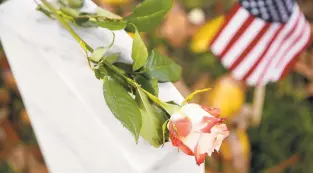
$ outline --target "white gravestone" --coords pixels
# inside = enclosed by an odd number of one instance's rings
[[[36,4],[31,0],[9,0],[0,6],[0,37],[17,83],[28,112],[36,135],[50,172],[55,173],[178,173],[200,173],[204,170],[203,165],[198,168],[193,157],[187,156],[167,143],[163,148],[155,149],[142,139],[136,145],[132,135],[113,115],[104,101],[101,81],[97,80],[87,64],[86,57],[79,45],[59,23],[48,18],[43,14],[35,10]],[[74,28],[93,47],[109,45],[112,39],[112,33],[105,29],[90,29]],[[115,43],[111,52],[122,52],[122,61],[130,61],[132,40],[125,31],[117,31]],[[165,101],[181,102],[183,98],[171,83],[160,84],[160,98]],[[94,10],[96,6],[89,0],[84,7],[87,11]]]

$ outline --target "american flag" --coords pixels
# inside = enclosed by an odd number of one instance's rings
[[[277,81],[285,75],[290,69],[296,60],[298,55],[307,47],[310,41],[311,33],[310,24],[306,21],[305,17],[300,10],[298,4],[293,0],[240,0],[228,13],[223,24],[210,45],[211,50],[215,55],[219,57],[223,65],[230,70],[234,78],[245,81],[249,85],[266,85],[267,83]]]

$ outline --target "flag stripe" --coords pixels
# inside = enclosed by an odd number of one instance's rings
[[[255,57],[261,57],[262,53],[266,50],[267,46],[272,42],[272,39],[275,35],[278,32],[282,29],[283,25],[277,24],[272,24],[265,34],[264,35],[264,36],[259,42],[253,49],[251,52],[249,52],[247,56],[243,60],[239,62],[239,64],[233,71],[234,76],[238,79],[243,79],[244,76],[255,63],[256,65],[256,61],[259,60]]]
[[[281,58],[280,57],[275,59],[276,61],[276,62],[271,63],[271,67],[269,67],[269,69],[266,74],[264,74],[263,80],[262,78],[259,82],[263,84],[265,84],[271,81],[273,81],[273,79],[277,78],[278,80],[279,76],[277,75],[281,75],[281,71],[282,72],[284,68],[278,69],[277,70],[274,66],[277,64],[277,59]],[[298,35],[291,44],[296,45],[294,44],[299,44],[296,42],[300,40],[299,39],[303,38],[304,35],[301,35],[301,33],[298,33]],[[300,50],[301,49],[296,46],[290,46],[297,49],[298,50]],[[303,27],[301,32],[304,32],[306,27]],[[289,50],[291,49],[287,49],[287,52],[291,51]],[[305,45],[300,45],[303,46]],[[283,62],[282,63],[283,65]]]
[[[225,53],[231,52],[230,49],[234,46],[235,42],[237,45],[237,40],[241,38],[242,39],[244,37],[248,37],[245,39],[249,39],[250,36],[256,33],[250,33],[251,31],[251,29],[249,31],[248,30],[249,26],[251,28],[252,25],[252,24],[255,20],[254,21],[255,17],[253,16],[249,16],[247,20],[243,23],[238,31],[231,39],[220,55],[223,60],[225,58]],[[241,35],[244,34],[246,35]],[[228,66],[227,64],[226,66]],[[224,63],[224,60],[223,61]]]
[[[276,62],[271,62],[273,63],[269,64],[268,70],[262,74],[261,78],[259,79],[258,83],[263,84],[265,84],[273,80],[274,79],[280,77],[278,76],[279,74],[280,76],[283,69],[282,67],[280,72],[280,69],[277,69],[274,67],[277,63],[277,59],[281,59],[280,58],[281,57],[277,56],[278,58],[275,58]],[[305,35],[301,34],[301,32],[305,32],[306,28],[304,25],[301,29],[302,30],[296,31],[297,35],[295,34],[291,37],[293,37],[293,42],[291,42],[291,44],[298,44],[298,41]],[[292,47],[297,49],[298,50],[300,49],[296,46]],[[291,51],[292,50],[288,49],[287,52]],[[299,46],[304,46],[303,44]],[[283,62],[282,63],[283,65]]]
[[[304,48],[308,47],[310,38],[310,32],[311,28],[309,24],[306,25],[306,30],[303,32],[305,33],[301,38],[297,39],[294,43],[295,47],[294,47],[286,54],[286,58],[285,59],[281,64],[278,72],[277,73],[277,74],[273,80],[278,80],[280,76],[282,76],[285,70],[289,70],[287,68],[291,68],[290,67],[290,64],[292,60],[293,57],[299,56],[299,55],[302,51],[301,47],[305,47]],[[281,67],[287,67],[285,69]]]
[[[270,78],[270,75],[273,75],[274,71],[273,67],[280,58],[282,55],[282,53],[284,53],[290,44],[293,44],[293,41],[299,37],[301,37],[301,31],[304,31],[305,27],[305,21],[302,17],[300,12],[299,14],[299,17],[297,18],[296,23],[292,24],[294,25],[290,31],[285,35],[283,40],[281,42],[277,48],[270,57],[265,66],[262,72],[258,78],[258,83],[262,84],[262,80],[270,80],[268,79],[264,79],[267,74],[267,78]]]
[[[241,26],[246,20],[249,16],[248,12],[244,9],[240,8],[238,11],[229,22],[226,27],[222,29],[224,30],[219,34],[223,35],[222,37],[218,37],[214,42],[214,43],[211,48],[214,53],[219,56],[222,52],[223,50],[232,38],[237,32],[240,27],[241,29]]]
[[[278,36],[280,32],[280,31],[284,29],[285,25],[281,25],[281,27],[280,27],[272,38],[269,44],[268,44],[266,48],[259,58],[257,58],[257,60],[249,70],[247,73],[246,72],[242,79],[244,80],[248,80],[247,79],[252,73],[256,67],[257,67],[264,57],[264,56],[271,47],[271,46],[275,40]]]
[[[294,58],[290,61],[289,62],[283,70],[283,71],[279,79],[282,79],[286,77],[286,76],[293,66],[297,61],[300,57],[301,52],[302,52],[307,48],[308,48],[312,40],[312,33],[311,35],[312,31],[309,35],[308,33],[309,36],[308,36],[306,45],[300,50],[299,50],[295,56],[297,58]],[[310,28],[310,32],[311,30],[311,26],[309,26]]]
[[[239,63],[243,61],[246,56],[252,51],[253,47],[255,47],[257,43],[262,39],[260,38],[265,38],[263,37],[264,35],[271,25],[268,23],[266,23],[260,31],[261,32],[258,32],[256,37],[255,38],[249,45],[242,53],[238,58],[237,56],[237,60],[236,58],[234,63],[232,63],[232,64],[229,69],[231,70],[229,71],[233,71],[239,64]]]
[[[288,41],[285,41],[284,45],[280,48],[279,55],[278,53],[275,57],[275,61],[272,62],[268,72],[269,73],[266,77],[267,82],[272,81],[276,78],[278,79],[278,77],[276,77],[279,70],[278,70],[276,65],[279,64],[280,59],[284,57],[293,47],[297,47],[298,41],[297,40],[301,39],[302,36],[304,36],[303,32],[305,32],[306,28],[306,24],[305,19],[301,14],[301,17],[300,22],[295,25],[297,27],[295,31],[293,31],[294,34],[288,37]],[[300,49],[298,48],[297,48],[298,50]],[[303,46],[305,45],[300,45]],[[283,70],[282,68],[281,70]]]
[[[270,47],[265,53],[261,58],[263,60],[259,62],[255,68],[253,68],[253,74],[252,72],[251,76],[246,76],[248,81],[246,81],[250,84],[256,83],[263,70],[266,66],[266,63],[271,60],[270,59],[272,56],[278,49],[282,43],[287,33],[289,33],[291,29],[292,30],[294,25],[298,20],[300,15],[298,14],[300,13],[296,13],[295,12],[287,24],[286,22],[284,29],[279,32],[277,37],[270,46]]]
[[[291,40],[290,41],[288,45],[286,44],[284,51],[280,51],[282,52],[281,56],[276,56],[280,59],[276,62],[272,64],[275,65],[274,70],[275,73],[273,74],[271,79],[273,80],[277,80],[281,74],[283,70],[284,66],[286,66],[286,61],[288,61],[289,62],[297,52],[299,50],[301,50],[301,47],[305,46],[308,38],[306,37],[308,37],[306,32],[309,32],[310,27],[306,22],[305,24],[305,19],[303,15],[302,18],[303,24],[301,27],[299,23],[299,29],[298,36]],[[292,54],[290,58],[290,52],[296,52]],[[300,47],[297,46],[300,45]],[[304,40],[305,42],[302,41]]]
[[[209,46],[211,47],[213,44],[217,39],[220,35],[224,29],[229,23],[233,17],[239,10],[241,8],[239,4],[240,3],[236,3],[232,9],[230,11],[227,16],[226,16],[224,21],[221,27],[214,37],[213,38]]]
[[[227,67],[231,66],[234,62],[243,52],[253,41],[257,36],[258,34],[266,24],[259,19],[255,18],[251,24],[242,35],[243,36],[239,38],[226,53],[225,55],[222,55],[223,57],[222,61],[225,66]]]
[[[276,63],[275,68],[279,68],[281,64],[285,58],[286,54],[288,54],[289,50],[293,48],[293,47],[299,40],[305,31],[307,29],[308,25],[309,24],[305,23],[305,19],[304,16],[302,16],[303,26],[301,31],[300,32],[303,32],[301,33],[299,33],[299,34],[296,40],[291,43],[289,41],[288,48],[287,47],[287,43],[285,47],[287,48],[286,49],[285,48],[283,53],[282,51],[283,55],[281,57],[280,55],[279,61]],[[297,28],[300,30],[300,26]]]

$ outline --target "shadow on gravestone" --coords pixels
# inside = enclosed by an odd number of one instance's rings
[[[141,139],[137,145],[130,134],[111,113],[103,98],[101,81],[97,80],[87,64],[84,53],[74,39],[55,21],[49,19],[41,13],[35,10],[36,4],[30,0],[11,0],[0,6],[0,36],[10,64],[28,112],[36,135],[50,172],[57,173],[101,173],[105,172],[116,173],[143,173],[166,172],[195,173],[204,171],[203,167],[198,167],[194,162],[194,158],[180,153],[168,143],[163,148],[155,149],[145,141]],[[105,29],[91,29],[73,28],[92,46],[108,45],[112,39],[112,33]],[[130,62],[132,40],[125,31],[117,31],[115,43],[111,52],[121,52],[121,61]],[[160,84],[160,98],[164,101],[182,102],[183,98],[171,83]],[[96,6],[90,1],[85,1],[84,11],[93,11]]]

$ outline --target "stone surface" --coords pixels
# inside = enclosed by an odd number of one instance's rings
[[[88,67],[84,53],[74,39],[55,21],[49,19],[41,13],[35,10],[36,4],[31,0],[10,0],[0,6],[0,37],[29,115],[38,140],[50,172],[55,173],[102,173],[106,172],[115,173],[170,173],[174,172],[187,173],[202,173],[203,167],[196,166],[194,158],[180,153],[169,144],[159,149],[155,149],[142,140],[136,145],[131,134],[114,117],[105,103],[102,93],[101,82],[96,79],[93,73]],[[104,29],[75,29],[84,39],[94,47],[108,45],[112,38],[112,33]],[[111,52],[122,52],[123,61],[131,62],[131,47],[132,41],[125,31],[117,31],[115,44]],[[165,101],[173,100],[180,103],[183,98],[171,83],[160,84],[160,98]],[[94,3],[88,1],[84,8],[88,11],[95,9]]]

